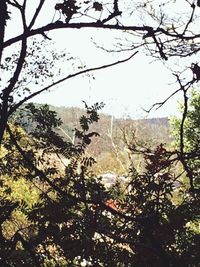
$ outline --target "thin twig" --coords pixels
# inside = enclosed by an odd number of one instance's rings
[[[137,51],[132,54],[132,55],[125,59],[117,61],[116,62],[105,65],[104,65],[97,67],[89,68],[69,75],[53,83],[38,91],[33,93],[30,95],[26,97],[19,102],[14,106],[10,108],[9,115],[9,116],[14,112],[15,112],[17,108],[18,108],[24,103],[28,100],[29,100],[45,91],[46,91],[57,85],[62,83],[63,82],[67,80],[83,74],[93,71],[109,68],[109,67],[113,66],[126,62],[135,56],[138,52],[139,51]]]

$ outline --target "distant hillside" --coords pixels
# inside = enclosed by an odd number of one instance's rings
[[[75,107],[62,107],[50,106],[52,110],[55,110],[60,118],[62,119],[63,123],[63,125],[68,124],[73,125],[76,127],[79,121],[79,119],[84,113],[85,115],[85,110],[81,108]],[[144,124],[149,126],[152,125],[162,126],[168,128],[169,126],[169,122],[167,117],[161,117],[163,118],[159,118],[141,119],[137,120],[128,118],[129,119],[119,118],[114,118],[115,123],[120,124],[126,123]],[[99,113],[100,117],[99,126],[97,128],[101,129],[102,123],[110,123],[112,116],[101,112]]]
[[[169,127],[169,119],[167,117],[163,117],[161,118],[153,118],[140,120],[138,121],[142,121],[146,123],[147,124],[152,125],[150,124],[157,125],[162,125],[168,127]]]
[[[158,118],[139,120],[113,118],[112,116],[100,113],[100,118],[99,122],[94,124],[91,130],[99,133],[101,137],[94,138],[94,139],[89,148],[89,152],[96,158],[98,162],[98,166],[103,165],[101,172],[105,170],[108,171],[115,169],[115,171],[121,170],[122,172],[123,165],[127,165],[127,153],[126,146],[125,142],[132,142],[137,139],[140,143],[142,139],[143,145],[147,144],[151,146],[162,143],[169,144],[170,140],[169,135],[169,125],[168,118]],[[79,127],[79,118],[85,113],[84,109],[74,107],[70,108],[62,107],[55,107],[51,106],[51,108],[57,112],[58,116],[62,119],[63,123],[61,127],[61,131],[63,135],[67,138],[67,136],[73,139],[73,128]]]
[[[169,135],[169,125],[168,118],[157,118],[140,120],[136,120],[119,118],[115,118],[109,115],[103,113],[99,113],[100,119],[98,123],[93,124],[91,130],[99,133],[100,137],[95,137],[87,150],[89,154],[96,158],[98,163],[95,168],[95,172],[101,173],[109,171],[113,171],[117,173],[122,174],[129,165],[130,164],[127,152],[127,144],[130,143],[135,142],[152,147],[159,143],[169,144],[170,140]],[[77,107],[60,107],[50,106],[51,109],[57,112],[58,116],[63,122],[59,130],[61,135],[69,141],[73,141],[74,133],[73,129],[79,127],[79,120],[82,115],[85,114],[85,110]],[[134,160],[139,162],[139,158]]]

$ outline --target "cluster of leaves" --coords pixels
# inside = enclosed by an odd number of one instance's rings
[[[87,154],[87,148],[96,132],[90,132],[90,126],[98,121],[99,117],[97,113],[104,104],[96,104],[90,107],[85,104],[86,112],[80,119],[80,128],[75,130],[75,143],[68,142],[58,134],[56,129],[61,123],[55,112],[50,110],[47,105],[36,107],[31,103],[25,107],[27,111],[27,121],[33,125],[29,130],[29,137],[24,138],[26,134],[17,123],[10,128],[11,142],[5,138],[2,154],[2,164],[1,168],[4,172],[5,182],[1,186],[2,190],[1,209],[1,221],[3,228],[0,249],[2,266],[17,266],[23,263],[27,266],[74,266],[84,264],[91,266],[145,266],[149,265],[158,266],[197,266],[200,259],[198,249],[200,238],[199,233],[193,225],[198,222],[200,203],[199,196],[188,191],[183,195],[182,187],[177,187],[176,183],[180,178],[175,172],[172,155],[162,144],[152,150],[148,149],[143,153],[145,169],[140,174],[132,164],[123,185],[118,180],[112,188],[106,189],[98,178],[92,173],[91,168],[95,160]],[[8,173],[19,182],[24,189],[28,186],[33,193],[34,187],[38,188],[32,204],[31,195],[22,201],[22,196],[18,194],[13,182],[6,179]],[[182,197],[180,201],[174,200],[177,190]],[[134,154],[137,150],[136,146],[130,146],[130,153]],[[24,182],[19,178],[18,167]],[[7,161],[12,156],[13,160]],[[23,185],[26,180],[27,185]]]
[[[55,10],[61,10],[62,14],[66,16],[65,21],[67,24],[75,13],[76,14],[79,8],[80,7],[76,6],[76,1],[72,0],[64,0],[64,2],[63,3],[59,3],[55,5]]]
[[[47,106],[43,106],[37,109],[33,104],[29,104],[26,108],[29,115],[28,121],[32,123],[32,129],[28,136],[32,136],[32,147],[36,147],[37,152],[32,150],[32,157],[26,146],[23,145],[19,125],[15,126],[16,130],[11,129],[15,143],[9,143],[9,139],[4,141],[5,152],[2,156],[2,162],[7,166],[1,166],[5,173],[8,175],[10,167],[10,173],[17,175],[17,165],[20,169],[20,176],[29,180],[41,190],[40,196],[41,202],[38,202],[30,208],[23,205],[23,213],[26,218],[23,225],[27,230],[23,230],[22,224],[20,224],[6,235],[4,234],[1,250],[1,262],[2,266],[11,266],[25,262],[27,267],[31,264],[38,266],[44,266],[51,263],[55,266],[66,266],[67,263],[77,262],[82,260],[86,252],[82,255],[85,248],[87,248],[89,254],[89,247],[85,246],[84,240],[88,242],[88,232],[84,232],[86,226],[90,233],[92,231],[88,225],[92,219],[91,215],[96,212],[92,206],[86,203],[89,197],[91,203],[98,201],[99,196],[99,192],[104,190],[102,185],[96,182],[96,179],[87,176],[87,168],[94,163],[94,159],[85,155],[85,150],[87,146],[91,141],[92,136],[97,133],[88,133],[89,127],[87,126],[98,120],[97,110],[101,108],[102,104],[96,104],[91,108],[87,106],[87,111],[88,117],[82,117],[82,121],[80,130],[76,130],[77,141],[75,145],[67,142],[54,131],[54,128],[61,124],[60,120],[56,118],[55,112],[50,111]],[[7,215],[5,218],[5,224],[7,229],[11,229],[10,225],[13,219],[16,223],[15,213],[18,208],[19,203],[13,200],[6,205],[1,202],[2,208],[6,208]],[[62,155],[69,161],[61,173],[61,166],[59,159]],[[8,162],[8,146],[14,160]],[[52,152],[51,162],[47,161],[47,156]],[[56,163],[56,154],[58,163],[56,167],[52,168],[53,162]],[[12,150],[17,150],[15,157]],[[27,167],[29,173],[24,173]],[[45,163],[50,166],[45,167]],[[20,199],[16,197],[15,200]]]
[[[12,253],[16,254],[17,251],[12,251],[12,246],[21,247],[16,243],[20,240],[21,236],[19,231],[22,231],[25,236],[29,235],[29,227],[32,225],[26,216],[25,211],[27,209],[31,209],[34,204],[39,203],[40,199],[40,191],[36,184],[33,183],[32,179],[33,177],[31,172],[27,163],[11,141],[7,132],[4,138],[0,155],[1,184],[0,189],[1,226],[1,240],[0,253],[2,261],[1,266],[8,266],[4,259]],[[26,152],[27,157],[32,160],[32,162],[36,163],[35,150],[34,144],[25,131],[16,124],[11,123],[10,128],[12,131],[15,138],[20,145]],[[20,259],[18,263],[17,255],[14,255],[16,267],[21,261]],[[26,257],[26,253],[21,252],[21,258]]]
[[[73,16],[74,15],[78,14],[81,7],[82,6],[78,5],[76,0],[65,0],[61,3],[59,3],[55,5],[55,10],[61,11],[63,15],[64,15],[66,24],[67,23],[69,23],[69,22]],[[100,3],[96,1],[95,1],[92,6],[92,9],[93,7],[95,11],[102,11],[103,9],[103,5]],[[85,5],[87,6],[92,1],[84,1],[81,5]],[[88,7],[87,7],[86,10],[90,8]]]
[[[176,173],[172,158],[166,148],[161,144],[153,150],[148,150],[143,154],[145,161],[145,171],[142,173],[138,173],[133,165],[131,166],[125,191],[120,190],[116,191],[117,187],[115,185],[115,202],[113,201],[114,206],[120,213],[118,218],[113,218],[113,224],[115,221],[115,233],[110,236],[117,242],[121,241],[126,244],[133,253],[129,254],[130,260],[136,266],[198,266],[199,259],[198,248],[200,237],[199,231],[193,226],[199,224],[199,194],[193,195],[189,190],[185,192],[179,182],[180,176]],[[177,193],[180,197],[177,203],[176,197]],[[130,261],[126,259],[127,265]]]

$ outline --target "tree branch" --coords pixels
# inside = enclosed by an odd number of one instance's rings
[[[1,0],[0,3],[0,62],[1,64],[1,60],[4,47],[4,37],[5,33],[6,21],[8,19],[8,15],[7,6],[6,0]]]
[[[2,102],[0,110],[0,144],[1,144],[6,126],[9,115],[8,112],[9,106],[9,102],[13,102],[8,99],[13,97],[11,95],[15,85],[17,82],[22,69],[23,68],[24,60],[26,56],[27,46],[27,41],[25,37],[22,41],[21,49],[17,65],[14,73],[12,78],[10,79],[10,83],[2,92],[2,98],[1,96]]]
[[[40,0],[40,2],[35,12],[29,25],[28,28],[30,30],[34,24],[40,12],[45,1],[46,0]]]
[[[105,65],[104,65],[97,67],[90,68],[77,72],[73,74],[71,74],[57,81],[42,89],[34,93],[33,93],[25,98],[19,102],[14,106],[10,108],[9,115],[9,116],[14,112],[15,112],[17,108],[18,108],[24,103],[28,100],[29,100],[43,92],[48,90],[53,87],[67,80],[83,74],[93,71],[109,68],[109,67],[113,66],[126,62],[135,56],[138,52],[139,51],[137,51],[132,54],[132,55],[125,59],[121,60]]]
[[[193,175],[193,174],[188,165],[186,159],[185,161],[184,152],[184,146],[185,148],[184,139],[184,127],[185,121],[187,117],[188,108],[188,104],[187,89],[184,88],[186,87],[183,87],[179,78],[180,77],[177,77],[178,81],[183,92],[184,102],[184,107],[182,115],[182,118],[180,126],[180,146],[179,144],[180,149],[180,153],[179,158],[184,168],[189,179],[190,185],[190,189],[193,190],[194,190]]]
[[[182,34],[185,35],[186,32],[190,24],[191,23],[192,23],[194,15],[195,9],[196,7],[194,3],[191,5],[192,11],[190,18],[187,23],[184,29]]]
[[[27,162],[28,166],[35,172],[35,174],[45,181],[51,187],[57,192],[61,195],[70,199],[77,201],[78,200],[74,197],[70,195],[66,192],[62,190],[57,186],[50,180],[49,180],[44,172],[36,167],[31,160],[27,157],[26,153],[21,147],[16,140],[15,137],[12,132],[8,124],[6,128],[10,136],[10,138],[13,144],[14,144],[18,151],[26,162]]]
[[[56,21],[58,22],[48,24],[48,25],[35,29],[32,30],[26,33],[17,36],[5,41],[3,47],[7,47],[19,41],[23,38],[25,37],[27,38],[38,34],[42,34],[47,31],[50,31],[58,29],[72,29],[91,28],[111,29],[117,30],[128,31],[132,31],[147,32],[152,31],[152,27],[146,26],[130,26],[110,25],[105,25],[101,23],[96,22],[92,23],[69,23],[67,24],[60,21]]]

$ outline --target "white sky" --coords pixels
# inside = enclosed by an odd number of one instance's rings
[[[97,71],[91,74],[94,78],[86,76],[81,76],[68,81],[60,86],[53,89],[49,92],[44,93],[34,98],[33,101],[41,103],[47,103],[59,106],[82,106],[82,99],[89,104],[99,101],[103,101],[106,105],[103,111],[118,116],[145,117],[148,115],[141,108],[148,109],[155,103],[163,100],[173,92],[176,88],[176,84],[170,85],[174,80],[172,75],[160,61],[153,61],[153,59],[143,54],[139,53],[128,62],[103,70]],[[110,44],[115,41],[114,37],[116,32],[108,30],[81,29],[77,30],[69,29],[50,32],[48,35],[54,40],[56,49],[66,49],[66,52],[70,52],[72,56],[81,58],[75,64],[84,64],[88,67],[96,67],[102,64],[108,64],[117,60],[128,57],[130,53],[118,54],[107,53],[95,47],[90,38],[92,38],[102,43]],[[147,117],[161,117],[175,114],[177,110],[177,99],[181,96],[176,96],[156,112],[151,112]],[[69,61],[65,65],[64,63],[60,66],[66,75],[76,72],[74,68],[69,68]],[[12,26],[13,36],[20,26],[16,23]],[[42,21],[48,17],[41,17]],[[55,1],[49,3],[55,5]]]
[[[153,61],[153,59],[142,54],[138,53],[134,58],[127,62],[104,70],[100,70],[92,73],[94,78],[90,77],[82,76],[75,78],[52,90],[39,96],[34,98],[34,102],[47,103],[59,106],[82,106],[82,99],[89,104],[99,101],[103,101],[106,105],[103,111],[118,116],[144,117],[148,114],[141,109],[149,109],[155,102],[159,102],[163,100],[174,90],[174,86],[169,85],[173,80],[172,75],[162,63],[158,61]],[[72,56],[79,56],[81,61],[88,67],[95,67],[128,57],[131,53],[117,54],[111,54],[96,48],[90,40],[91,36],[98,39],[106,37],[105,31],[83,30],[67,31],[61,31],[53,35],[59,49],[67,48],[70,52]],[[156,112],[152,112],[147,116],[152,117],[159,117],[172,115],[176,113],[177,107],[177,96],[167,104]],[[111,34],[109,30],[107,34]],[[70,69],[70,73],[74,72]],[[66,74],[69,74],[67,70]]]

